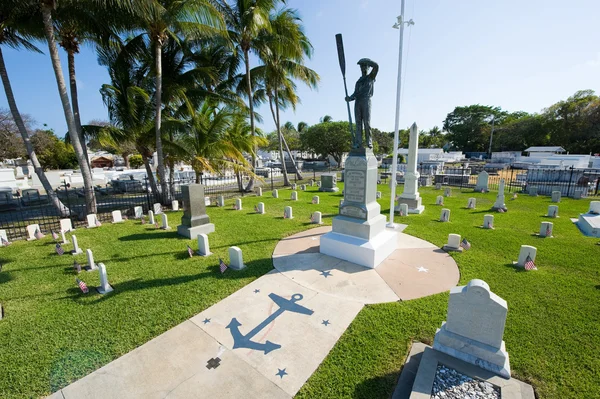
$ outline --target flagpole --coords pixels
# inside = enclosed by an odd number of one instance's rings
[[[402,58],[403,52],[404,20],[404,10],[405,0],[401,0],[401,15],[397,17],[397,22],[392,27],[399,30],[399,50],[398,73],[397,82],[396,105],[396,109],[394,135],[393,158],[392,165],[391,192],[390,205],[390,215],[387,227],[394,228],[394,213],[397,179],[396,181],[399,140],[399,123],[400,111],[401,89]]]

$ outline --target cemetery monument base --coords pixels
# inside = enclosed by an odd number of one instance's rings
[[[181,224],[177,228],[178,234],[190,239],[196,238],[200,234],[208,234],[215,231],[215,226],[210,221],[209,217],[206,213],[206,207],[204,199],[204,186],[200,184],[190,184],[188,185],[182,185],[181,188],[183,199],[183,206],[184,214],[181,220]]]

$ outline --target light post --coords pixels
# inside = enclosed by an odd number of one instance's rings
[[[391,187],[390,210],[390,215],[387,227],[394,228],[394,213],[397,179],[396,181],[399,138],[399,124],[400,112],[401,90],[402,55],[403,51],[403,45],[404,25],[414,25],[413,19],[404,22],[404,8],[405,0],[401,0],[401,15],[397,17],[397,21],[393,26],[394,29],[399,29],[399,50],[398,73],[397,83],[396,104],[393,156],[392,166]]]

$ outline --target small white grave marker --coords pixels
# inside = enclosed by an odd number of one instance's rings
[[[3,242],[5,241],[8,242],[8,238],[6,232],[7,231],[3,229],[1,230],[0,231],[0,246],[1,248]]]
[[[442,197],[441,195],[436,197],[436,205],[438,205],[442,206],[443,204],[443,195]]]
[[[135,219],[139,219],[143,217],[143,209],[141,206],[138,206],[134,207],[134,215]]]
[[[291,194],[291,200],[293,201],[297,201],[298,199],[298,195],[296,191],[292,191]]]
[[[209,243],[208,236],[205,234],[198,234],[197,238],[198,244],[198,252],[197,250],[198,255],[203,256],[207,256],[211,255],[211,253],[209,247]]]
[[[275,188],[272,192],[272,196],[275,198],[278,198],[278,190],[276,189]]]
[[[599,215],[600,213],[600,201],[591,201],[590,204],[589,208],[588,213],[593,214]]]
[[[93,228],[98,227],[97,224],[97,215],[95,214],[91,214],[87,215],[87,221],[88,225],[87,228]]]
[[[457,234],[449,234],[447,244],[442,248],[446,251],[455,251],[462,252],[462,248],[460,246],[461,239],[461,235]]]
[[[79,248],[77,238],[75,235],[72,235],[71,238],[73,246],[72,255],[80,254],[84,252]]]
[[[311,217],[311,222],[314,224],[322,224],[322,213],[319,211],[314,211]]]
[[[245,266],[243,262],[242,250],[238,247],[234,246],[231,246],[228,251],[229,253],[230,263],[229,267],[236,270],[240,270],[244,268]]]
[[[103,263],[99,263],[98,265],[100,280],[100,286],[96,288],[98,292],[103,295],[113,291],[113,287],[109,284],[105,265]]]
[[[205,196],[205,206],[209,206],[211,205],[211,201],[209,196]]]
[[[442,184],[440,183],[436,183],[435,185],[435,189],[437,190],[441,190],[442,186]]]
[[[238,198],[236,200],[235,198],[235,202],[234,209],[237,210],[242,210],[242,200]]]
[[[494,219],[494,217],[495,216],[487,214],[489,215],[484,215],[484,219],[483,226],[484,229],[493,229]]]
[[[120,210],[116,210],[112,212],[112,223],[119,223],[123,222],[122,215]]]
[[[73,230],[72,222],[70,218],[63,218],[65,219],[60,219],[60,229],[65,232],[69,232]]]
[[[555,203],[559,203],[561,200],[561,191],[553,191],[552,194],[552,202]]]
[[[443,222],[449,222],[450,220],[450,210],[446,208],[443,208],[441,212],[440,221]]]
[[[318,196],[313,196],[312,200],[312,204],[319,204],[320,202],[320,197]]]
[[[304,184],[302,184],[300,188],[302,191],[306,191],[306,185]]]
[[[558,216],[558,211],[559,209],[557,205],[549,205],[548,208],[548,212],[547,216],[553,218],[557,218]]]
[[[160,203],[154,203],[153,206],[153,211],[155,215],[162,213],[162,207]]]
[[[476,207],[476,198],[469,198],[467,205],[467,209],[475,209]]]
[[[224,207],[225,205],[225,201],[224,196],[219,196],[217,200],[217,206],[220,207]]]
[[[381,191],[377,191],[376,194],[376,199],[380,199],[382,196],[382,195]]]
[[[41,231],[38,224],[31,224],[33,225],[28,225],[26,228],[28,235],[27,241],[29,241],[36,240],[35,233],[37,231]]]
[[[529,195],[531,196],[535,196],[539,195],[537,193],[537,187],[535,186],[530,186],[528,190]]]
[[[409,208],[408,209],[408,204],[404,203],[403,203],[399,205],[399,215],[402,216],[408,216],[408,212]]]
[[[291,189],[293,190],[297,190],[297,184],[295,183],[291,185]]]
[[[318,188],[322,187],[322,185],[321,181],[317,181],[316,184]]]
[[[447,187],[446,189],[445,187],[444,196],[446,197],[450,197],[451,195],[451,188]]]
[[[263,202],[259,202],[256,207],[256,212],[259,214],[265,214],[265,206]]]
[[[284,209],[284,218],[287,219],[293,219],[293,214],[292,207],[290,206],[286,206]]]
[[[95,263],[92,251],[91,249],[87,249],[86,252],[88,263],[88,264],[85,268],[85,270],[90,271],[97,270],[98,268]]]
[[[171,204],[172,210],[173,211],[178,211],[179,209],[179,204],[178,200],[173,200]]]
[[[165,230],[169,230],[170,228],[168,224],[168,218],[166,214],[165,213],[161,213],[162,223],[161,229]]]
[[[262,190],[261,186],[260,188],[259,186],[256,190],[256,195],[260,197],[263,195]]]
[[[537,248],[527,245],[522,245],[520,249],[519,257],[517,262],[517,266],[521,267],[525,267],[525,261],[526,263],[528,256],[534,263],[536,256],[537,252]]]
[[[155,223],[155,221],[154,212],[150,210],[148,212],[148,216],[149,224],[154,225]]]
[[[66,240],[65,233],[62,229],[60,233],[61,233],[62,243],[64,244],[68,244],[68,241]]]
[[[553,223],[551,222],[541,222],[539,236],[544,237],[552,237],[553,227]]]

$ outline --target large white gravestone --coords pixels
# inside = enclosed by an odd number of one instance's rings
[[[499,185],[499,189],[498,194],[496,198],[496,200],[492,208],[494,210],[503,209],[501,210],[507,211],[507,209],[505,203],[504,186],[505,188],[505,179],[501,179]]]
[[[211,255],[209,244],[208,236],[205,234],[198,234],[197,238],[198,244],[198,249],[197,254],[201,256],[207,256]]]
[[[588,213],[593,214],[600,215],[600,201],[591,201],[589,207]]]
[[[230,263],[229,267],[236,270],[240,270],[244,268],[245,266],[243,262],[242,250],[239,247],[233,246],[228,249],[230,261]]]
[[[27,225],[26,229],[28,234],[27,242],[28,241],[36,240],[37,239],[35,236],[36,231],[40,231],[41,232],[39,225],[40,224],[33,224],[31,225]]]
[[[165,230],[169,230],[170,228],[170,226],[168,224],[168,218],[166,213],[161,213],[160,215],[162,219],[162,224],[161,229]]]
[[[70,218],[63,218],[65,219],[60,219],[60,227],[61,231],[65,232],[69,232],[73,230],[72,222]]]
[[[101,286],[97,287],[97,291],[101,294],[105,294],[113,291],[113,287],[109,284],[105,265],[103,263],[99,263],[98,266],[100,278],[100,285]]]
[[[425,208],[422,204],[422,199],[418,191],[418,184],[420,176],[419,172],[417,170],[418,146],[418,141],[419,137],[418,130],[416,123],[413,123],[410,130],[408,156],[407,160],[406,171],[404,175],[404,189],[402,194],[398,197],[398,201],[395,207],[395,213],[400,211],[399,205],[404,203],[408,205],[408,213],[417,214],[421,214]]]
[[[380,214],[380,206],[376,199],[377,182],[378,178],[377,169],[377,160],[370,149],[353,149],[345,163],[344,177],[345,181],[344,198],[339,210],[339,215],[333,218],[332,225],[332,231],[322,236],[320,242],[320,249],[321,253],[361,265],[367,267],[374,268],[389,256],[397,247],[397,233],[391,230],[386,229],[386,217]]]
[[[73,250],[71,251],[72,255],[75,255],[83,253],[83,252],[80,247],[79,249],[77,238],[75,235],[72,235],[71,237],[73,246]]]
[[[489,175],[486,171],[482,171],[477,177],[477,181],[475,186],[474,191],[481,192],[488,192],[489,190],[488,185],[489,179]]]
[[[139,206],[135,206],[137,207],[134,207],[134,215],[135,219],[139,219],[143,217],[143,207]]]
[[[183,215],[181,219],[181,223],[177,228],[178,234],[191,239],[201,234],[208,234],[215,231],[215,225],[210,223],[210,219],[206,212],[206,208],[204,192],[204,186],[200,184],[181,185],[183,208]]]
[[[112,212],[112,223],[121,223],[123,222],[122,215],[120,210],[116,210]]]
[[[547,216],[553,218],[557,218],[558,216],[558,211],[559,209],[557,205],[549,205],[548,207],[548,211]]]
[[[85,270],[90,271],[97,270],[98,268],[95,263],[92,251],[91,249],[87,249],[86,252],[88,263],[88,264],[85,268]]]
[[[474,279],[465,286],[459,286],[451,289],[446,320],[437,331],[434,339],[433,348],[447,354],[495,373],[507,379],[510,379],[510,369],[509,358],[503,339],[508,308],[506,301],[490,291],[488,284],[482,280]]]

